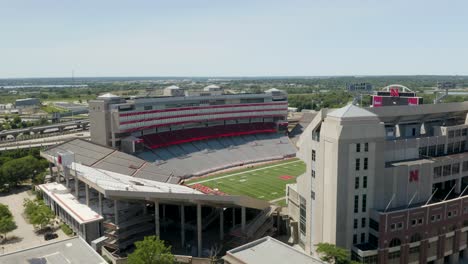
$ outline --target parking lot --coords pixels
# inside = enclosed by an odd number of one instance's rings
[[[68,236],[63,233],[61,229],[57,229],[56,233],[58,238],[46,242],[43,234],[39,235],[35,233],[33,225],[27,223],[23,215],[23,201],[27,198],[32,199],[36,198],[32,195],[30,195],[26,188],[15,190],[8,194],[0,194],[0,203],[8,205],[10,210],[12,213],[17,226],[17,229],[7,234],[8,241],[7,241],[0,245],[0,254],[8,253],[45,244],[61,240],[68,238]]]

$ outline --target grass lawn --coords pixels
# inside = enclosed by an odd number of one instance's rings
[[[186,181],[188,186],[198,183],[213,189],[217,188],[220,191],[228,194],[239,195],[244,195],[260,199],[271,201],[285,196],[285,186],[290,183],[294,183],[297,177],[305,172],[305,164],[298,159],[287,160],[248,168],[195,179]],[[283,201],[277,201],[280,203]]]
[[[41,105],[41,110],[42,110],[47,113],[51,113],[56,112],[62,113],[69,112],[65,109],[61,108],[55,106],[51,104],[48,105],[42,106]]]

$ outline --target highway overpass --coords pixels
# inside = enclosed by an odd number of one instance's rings
[[[85,119],[83,120],[78,120],[52,124],[48,125],[31,127],[25,128],[8,130],[0,131],[0,140],[15,139],[18,135],[28,133],[40,134],[56,132],[59,131],[59,132],[67,130],[78,129],[87,130],[89,127],[89,119]]]

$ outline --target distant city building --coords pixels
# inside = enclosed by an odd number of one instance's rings
[[[353,92],[368,93],[372,92],[373,88],[372,84],[363,82],[364,83],[355,83],[347,84],[347,89],[349,92]]]
[[[164,88],[163,93],[164,96],[184,96],[184,92],[185,90],[180,88],[180,87],[173,85],[171,86],[167,86],[169,87]]]
[[[220,86],[216,85],[209,85],[205,87],[202,89],[205,91],[213,92],[216,91],[222,91],[222,88]]]
[[[265,91],[266,94],[270,94],[272,96],[273,100],[287,100],[287,93],[285,91],[274,88],[272,88],[270,89]]]
[[[452,89],[456,88],[456,83],[452,82],[438,82],[437,84],[437,88],[440,90],[448,89]]]
[[[293,220],[293,227],[297,228],[297,242],[308,252],[314,255],[314,245],[323,242],[333,243],[340,247],[351,249],[353,258],[364,263],[445,263],[459,263],[460,258],[468,259],[467,239],[468,235],[468,118],[468,102],[456,103],[365,108],[349,105],[339,109],[322,109],[307,127],[297,143],[299,150],[298,155],[307,165],[306,173],[297,179],[297,183],[287,186],[289,213]]]
[[[23,99],[17,99],[15,102],[15,108],[21,109],[26,108],[36,108],[40,106],[40,100],[36,98],[27,98]]]

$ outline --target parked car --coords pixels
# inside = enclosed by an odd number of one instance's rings
[[[46,241],[54,239],[58,237],[58,235],[54,233],[48,233],[44,235],[44,238]]]

